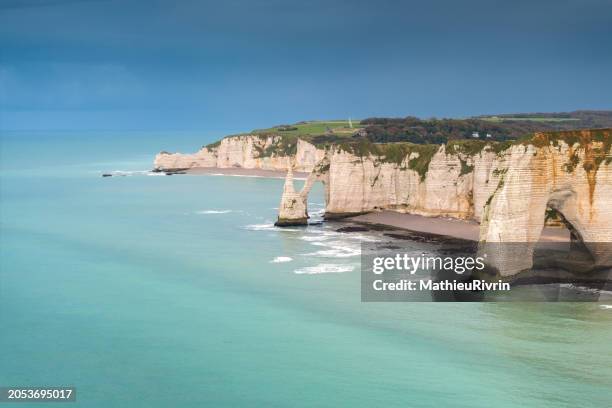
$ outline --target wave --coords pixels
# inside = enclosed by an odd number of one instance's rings
[[[608,310],[612,309],[612,305],[603,304],[598,306],[601,307],[599,308],[606,310]]]
[[[270,263],[281,263],[290,262],[294,259],[293,258],[284,256],[277,256],[279,257],[275,257]]]
[[[324,235],[307,235],[300,237],[300,239],[305,241],[312,242],[316,242],[323,241],[329,239],[329,237]]]
[[[346,247],[345,248],[341,247],[336,247],[338,248],[334,248],[326,250],[322,250],[311,253],[303,254],[306,256],[312,256],[330,258],[344,258],[357,256],[361,255],[361,251]]]
[[[103,174],[109,174],[115,177],[136,176],[164,176],[168,175],[164,172],[160,172],[156,171],[154,172],[150,170],[114,170],[109,172],[105,171],[98,171],[98,173]]]
[[[325,246],[338,246],[345,247],[348,245],[359,246],[363,242],[381,242],[380,238],[362,234],[358,234],[353,232],[339,232],[323,228],[321,229],[310,229],[306,230],[308,234],[299,238],[305,241],[310,242],[314,245]],[[331,239],[336,239],[333,241],[327,241]]]
[[[304,254],[306,256],[328,257],[333,258],[341,258],[352,257],[361,255],[361,249],[360,245],[356,245],[352,243],[344,241],[325,241],[319,242],[315,241],[310,243],[313,245],[326,247],[328,249],[323,249],[315,252]]]
[[[298,232],[302,230],[284,227],[282,228],[277,227],[272,223],[267,223],[265,224],[253,224],[244,226],[243,228],[248,230],[255,231],[268,231],[289,232]]]
[[[309,213],[310,216],[314,216],[321,217],[325,214],[325,210],[323,209],[319,209],[321,210],[318,210],[310,212]]]
[[[309,267],[304,267],[294,270],[294,274],[313,274],[336,273],[351,272],[356,268],[352,265],[336,264],[320,264],[315,266]]]
[[[268,223],[264,224],[256,224],[246,225],[244,228],[248,230],[257,231],[269,231],[274,230],[277,228],[271,223]]]
[[[150,171],[151,170],[135,170],[131,171],[123,170],[113,170],[115,171],[105,172],[99,172],[102,173],[107,173],[112,175],[113,176],[125,176],[144,175],[149,175]],[[152,173],[155,174],[160,174],[165,175],[164,173]]]
[[[607,290],[590,287],[578,285],[579,284],[569,283],[564,283],[559,285],[561,287],[589,293],[594,293],[604,295],[612,295],[612,291],[607,291]]]
[[[225,214],[233,212],[233,210],[203,210],[199,211],[196,211],[196,214]]]
[[[334,236],[339,236],[343,234],[338,232],[337,232],[332,229],[328,227],[324,226],[320,228],[310,228],[306,230],[309,234],[314,235],[321,236],[325,236],[329,237]]]

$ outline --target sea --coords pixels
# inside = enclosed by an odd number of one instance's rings
[[[195,132],[3,132],[0,141],[0,386],[75,386],[78,402],[53,405],[72,407],[417,407],[612,407],[612,305],[603,302],[545,303],[519,302],[465,303],[362,302],[360,295],[360,243],[381,239],[379,231],[339,232],[339,224],[319,222],[324,207],[322,186],[316,185],[308,200],[313,223],[307,227],[274,228],[283,179],[210,175],[161,176],[150,173],[154,154],[161,150],[193,151],[210,141]]]

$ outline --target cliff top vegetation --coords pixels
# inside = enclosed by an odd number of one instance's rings
[[[273,134],[299,136],[333,135],[342,136],[350,136],[359,131],[359,120],[355,120],[351,122],[347,120],[332,120],[330,121],[304,121],[293,124],[278,125],[270,128],[253,130],[250,134],[262,134],[264,135]]]
[[[415,117],[395,118],[371,118],[360,120],[305,121],[292,124],[285,124],[263,129],[257,129],[245,134],[253,134],[265,137],[269,136],[298,137],[319,146],[366,140],[375,143],[408,142],[416,144],[440,144],[460,140],[493,141],[502,142],[529,137],[536,132],[571,130],[591,128],[612,128],[612,111],[576,111],[557,113],[526,113],[479,116],[462,119],[420,119]]]
[[[420,119],[415,117],[397,118],[372,118],[361,120],[304,121],[293,124],[285,124],[263,129],[257,129],[241,135],[257,135],[261,137],[276,136],[281,138],[261,154],[267,156],[277,153],[289,153],[295,149],[298,137],[321,148],[328,148],[333,145],[344,146],[346,150],[362,150],[366,145],[386,143],[407,143],[421,145],[438,145],[444,143],[467,154],[479,153],[488,144],[496,153],[505,150],[512,142],[533,143],[547,142],[556,139],[565,139],[568,143],[575,139],[581,141],[572,131],[589,128],[612,128],[612,111],[576,111],[567,113],[525,113],[482,116],[465,119]],[[219,145],[219,141],[205,146],[212,149]],[[609,133],[596,137],[609,140]]]

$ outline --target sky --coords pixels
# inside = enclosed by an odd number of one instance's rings
[[[418,1],[250,0],[198,1],[155,0],[141,1],[119,0],[0,0],[0,130],[36,129],[43,130],[197,130],[234,132],[311,119],[361,118],[379,116],[460,117],[482,114],[612,108],[612,0],[536,0],[526,1],[438,0]]]

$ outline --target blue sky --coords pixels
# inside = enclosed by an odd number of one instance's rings
[[[490,113],[612,108],[612,2],[608,0],[504,1],[445,0],[413,1],[242,1],[129,1],[5,0],[0,3],[0,129],[183,130],[236,131],[308,119],[384,116],[456,117]]]

